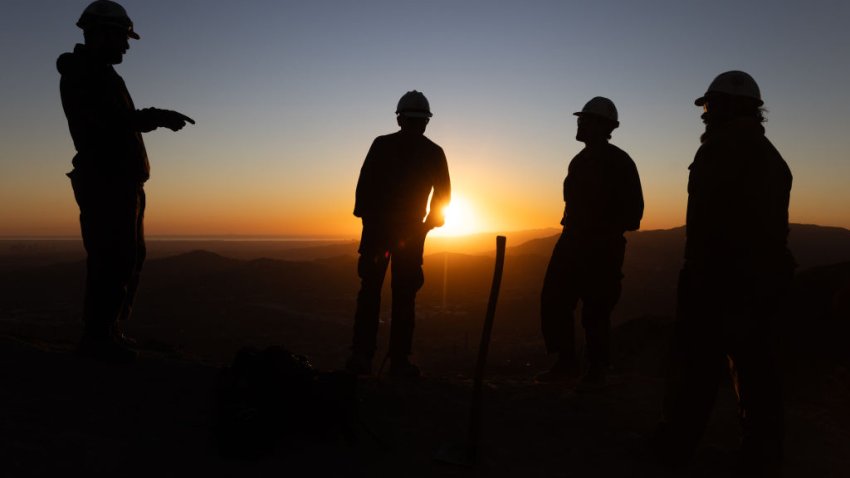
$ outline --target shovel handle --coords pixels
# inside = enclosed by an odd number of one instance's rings
[[[483,377],[494,321],[496,305],[498,298],[504,265],[506,242],[506,236],[496,236],[496,256],[494,273],[478,354],[474,376],[473,394],[470,413],[468,445],[468,452],[471,459],[476,460],[480,438],[483,383]]]

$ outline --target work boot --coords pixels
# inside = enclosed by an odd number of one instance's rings
[[[120,324],[120,321],[116,321],[112,328],[112,337],[119,343],[127,347],[133,347],[137,346],[137,340],[129,336],[124,333],[123,328]]]
[[[120,342],[110,335],[101,336],[89,334],[84,334],[77,349],[78,356],[85,358],[90,358],[100,362],[119,364],[128,364],[134,362],[138,355],[137,351]]]
[[[534,378],[535,381],[545,383],[549,383],[568,382],[577,379],[579,375],[579,366],[576,360],[560,357],[551,368],[547,371],[537,374]]]
[[[418,367],[410,362],[407,357],[396,358],[391,359],[389,374],[391,378],[401,378],[414,379],[419,377],[421,373]]]
[[[366,376],[371,375],[372,363],[372,359],[363,355],[355,353],[350,356],[345,365],[346,371],[354,375],[361,376]]]

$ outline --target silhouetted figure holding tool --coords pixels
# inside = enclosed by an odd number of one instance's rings
[[[743,463],[762,472],[778,466],[782,455],[783,421],[780,376],[774,356],[777,325],[796,265],[787,247],[789,198],[793,178],[786,163],[765,135],[760,89],[752,77],[741,71],[728,71],[716,77],[695,104],[704,108],[702,118],[706,126],[700,146],[689,169],[685,262],[679,277],[677,315],[662,423],[657,438],[659,457],[674,465],[689,462],[708,422],[717,390],[726,368],[731,374],[738,399],[743,433]]]
[[[124,8],[117,3],[106,0],[96,0],[85,9],[77,24],[83,31],[85,43],[76,45],[72,53],[65,53],[58,58],[57,67],[61,75],[60,92],[71,135],[77,152],[73,159],[74,169],[69,173],[76,201],[79,206],[82,237],[87,254],[87,273],[84,309],[84,333],[78,350],[81,355],[109,362],[127,363],[136,358],[132,340],[121,332],[121,323],[129,318],[145,253],[143,222],[145,203],[144,183],[149,177],[149,164],[141,134],[163,126],[177,132],[193,120],[177,112],[152,108],[137,110],[123,81],[114,69],[129,48],[128,38],[139,39]]]
[[[610,315],[620,296],[622,272],[626,241],[623,232],[639,228],[644,206],[640,180],[635,164],[628,154],[608,142],[612,131],[619,126],[617,110],[608,98],[595,97],[586,104],[578,115],[576,140],[585,143],[585,148],[571,160],[563,187],[565,208],[562,220],[563,231],[554,249],[546,272],[541,298],[541,319],[542,331],[548,353],[558,355],[557,361],[550,370],[537,376],[538,381],[569,381],[581,374],[575,344],[573,315],[580,299],[582,303],[581,318],[586,337],[586,355],[589,366],[579,385],[592,386],[604,384],[610,363]]]
[[[376,346],[382,285],[387,268],[391,263],[392,287],[392,311],[389,352],[391,377],[417,377],[420,370],[409,361],[414,327],[416,294],[424,282],[422,267],[424,242],[429,229],[444,225],[444,209],[450,201],[450,181],[446,158],[442,148],[423,135],[432,113],[424,94],[414,90],[402,95],[396,111],[400,131],[375,139],[363,164],[357,186],[354,215],[362,219],[363,227],[359,251],[358,272],[361,282],[356,311],[351,356],[346,365],[347,370],[358,375],[370,374]],[[429,196],[432,192],[429,214]]]

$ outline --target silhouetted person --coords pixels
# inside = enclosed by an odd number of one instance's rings
[[[139,39],[124,8],[109,0],[97,0],[87,7],[76,24],[83,30],[85,43],[74,46],[74,52],[62,54],[58,59],[57,67],[61,75],[60,88],[62,103],[77,153],[73,159],[74,169],[69,173],[76,201],[79,206],[82,237],[87,254],[87,273],[84,309],[84,333],[78,350],[81,355],[112,362],[130,362],[136,357],[131,340],[121,332],[120,322],[129,319],[145,253],[143,222],[145,203],[144,182],[149,178],[149,164],[141,134],[163,126],[175,131],[194,121],[180,113],[152,108],[137,110],[122,79],[111,66],[120,63],[129,46],[128,38]]]
[[[782,455],[783,423],[780,377],[774,355],[776,321],[782,307],[782,298],[788,289],[796,265],[787,247],[789,200],[792,176],[784,160],[765,135],[760,90],[754,79],[742,71],[729,71],[718,76],[695,103],[704,109],[703,120],[706,126],[701,145],[689,169],[685,262],[679,278],[676,325],[664,409],[664,419],[659,430],[660,457],[674,464],[687,462],[692,456],[708,421],[718,387],[726,369],[730,371],[738,398],[743,434],[743,456],[746,464],[758,467],[777,465]]]
[[[580,372],[574,337],[574,312],[580,299],[582,303],[581,319],[586,339],[586,357],[590,365],[580,383],[587,385],[603,385],[610,362],[610,315],[620,296],[622,272],[626,241],[623,232],[638,229],[644,208],[640,179],[635,164],[628,154],[608,142],[612,131],[619,126],[617,110],[608,98],[596,97],[588,102],[578,115],[576,140],[585,143],[585,148],[571,160],[563,187],[565,208],[562,220],[563,231],[554,249],[546,272],[541,298],[541,321],[543,335],[548,353],[558,355],[557,361],[549,371],[538,375],[537,379],[543,381],[569,380],[578,377]]]
[[[348,371],[361,375],[370,374],[376,346],[382,285],[388,265],[391,264],[392,308],[389,354],[391,375],[399,377],[417,377],[420,369],[409,362],[414,326],[416,293],[424,283],[422,267],[424,242],[428,230],[444,225],[443,209],[450,201],[450,181],[446,158],[442,148],[423,135],[431,115],[429,103],[423,94],[414,90],[401,97],[396,112],[400,131],[376,138],[370,148],[361,170],[356,191],[355,216],[362,218],[363,229],[359,249],[358,274],[362,281],[357,300],[351,356],[345,365]],[[432,192],[429,214],[429,196]]]

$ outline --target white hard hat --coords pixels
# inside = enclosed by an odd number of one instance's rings
[[[608,98],[597,96],[588,101],[583,108],[582,111],[574,113],[575,116],[592,115],[597,116],[611,121],[619,125],[618,118],[618,112],[613,102]]]
[[[707,101],[706,96],[713,93],[720,93],[728,95],[748,98],[756,100],[758,106],[763,105],[758,85],[750,75],[742,71],[732,70],[720,74],[710,84],[705,94],[694,101],[697,106],[703,106]]]
[[[432,116],[429,103],[424,94],[416,90],[412,90],[404,94],[400,99],[397,106],[396,113],[397,114],[409,117],[428,118]]]
[[[140,36],[133,30],[133,23],[130,19],[125,9],[118,3],[108,0],[96,0],[88,5],[75,25],[85,30],[90,27],[99,26],[109,26],[123,29],[126,28],[128,37],[135,39],[140,39]]]

